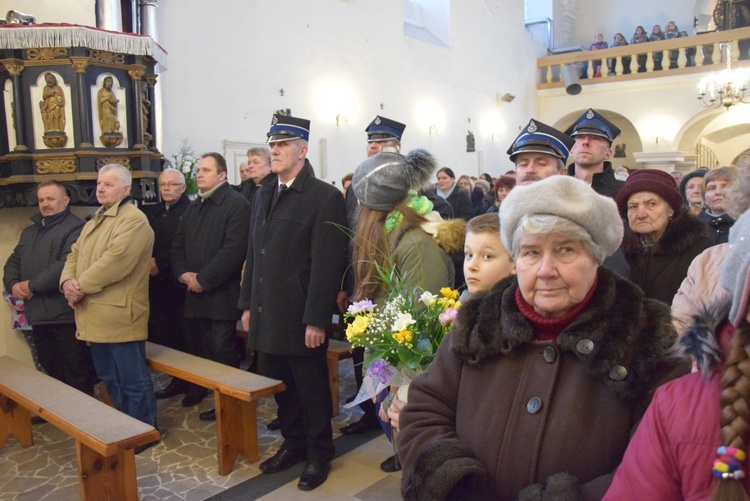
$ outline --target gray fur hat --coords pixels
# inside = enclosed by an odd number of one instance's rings
[[[731,246],[723,264],[719,283],[732,294],[732,302],[729,317],[730,322],[737,328],[745,317],[750,296],[750,211],[746,211],[739,217],[730,230],[728,242]]]
[[[367,159],[356,168],[353,175],[352,188],[358,200],[365,206],[373,210],[390,211],[399,202],[405,198],[410,190],[418,190],[428,185],[437,165],[433,156],[425,150],[416,149],[411,151],[405,156],[395,151],[383,151]]]
[[[499,212],[502,244],[512,253],[514,234],[523,216],[546,215],[556,216],[569,220],[586,230],[594,242],[603,248],[607,256],[613,254],[619,246],[623,237],[623,223],[618,213],[617,206],[611,198],[597,194],[587,183],[569,176],[555,175],[525,186],[516,186],[503,201]]]

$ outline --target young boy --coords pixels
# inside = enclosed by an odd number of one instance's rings
[[[464,250],[465,254],[464,267],[464,272],[467,288],[460,300],[465,301],[478,292],[487,290],[504,278],[515,273],[515,266],[509,254],[504,247],[500,239],[500,232],[499,219],[497,213],[489,213],[474,217],[467,223]]]

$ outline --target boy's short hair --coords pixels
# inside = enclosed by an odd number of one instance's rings
[[[466,228],[466,233],[491,233],[496,234],[499,239],[500,231],[500,225],[499,218],[497,213],[487,213],[475,217],[468,221]]]

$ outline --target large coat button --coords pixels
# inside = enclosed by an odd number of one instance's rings
[[[588,355],[592,353],[594,348],[594,343],[590,340],[585,338],[578,341],[576,345],[576,348],[578,352],[584,355]]]
[[[527,407],[526,405],[527,410],[530,414],[534,414],[538,412],[541,408],[542,406],[542,402],[540,398],[538,397],[532,397],[527,403]]]
[[[544,360],[548,363],[554,363],[557,357],[557,354],[555,348],[551,346],[546,346],[543,353]]]
[[[262,306],[259,306],[258,308],[258,312],[261,313],[262,313],[263,309],[262,310]]]
[[[627,369],[623,366],[619,365],[614,365],[609,372],[609,376],[612,380],[619,381],[625,379],[628,373]]]

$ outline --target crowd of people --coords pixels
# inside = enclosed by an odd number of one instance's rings
[[[407,499],[615,499],[701,497],[711,493],[750,492],[744,460],[750,438],[750,395],[740,389],[747,383],[749,298],[750,164],[681,174],[639,169],[619,179],[611,163],[612,144],[621,130],[591,108],[563,132],[532,118],[507,150],[513,169],[497,177],[458,176],[423,149],[400,152],[405,124],[378,115],[366,128],[365,159],[342,182],[344,193],[316,177],[308,158],[309,120],[274,114],[266,147],[249,149],[238,187],[227,183],[227,163],[219,153],[202,154],[196,171],[197,197],[189,199],[183,173],[168,167],[159,176],[160,204],[139,209],[130,200],[131,177],[128,168],[114,163],[99,169],[96,196],[101,206],[87,223],[70,213],[65,185],[51,180],[38,186],[39,209],[4,267],[4,286],[25,306],[41,365],[51,375],[91,395],[95,378],[103,381],[116,409],[157,427],[156,400],[181,396],[183,407],[195,406],[206,397],[206,390],[176,378],[155,391],[145,363],[145,339],[237,368],[246,347],[237,347],[236,321],[248,331],[249,370],[283,381],[287,389],[275,395],[279,417],[266,426],[280,430],[284,444],[258,467],[265,474],[276,474],[304,461],[297,487],[311,491],[326,482],[335,453],[326,352],[332,317],[357,301],[382,302],[393,290],[382,274],[393,273],[401,286],[436,293],[446,286],[462,288],[461,306],[451,332],[443,339],[432,365],[409,385],[406,401],[396,396],[394,388],[360,404],[362,417],[339,431],[347,436],[382,427],[396,443],[397,454],[381,462],[384,472],[403,470],[402,495]],[[364,349],[354,349],[356,383],[362,385]],[[687,375],[696,360],[703,374]],[[216,419],[214,409],[199,416],[200,420]]]
[[[600,33],[595,34],[595,41],[588,46],[589,51],[601,50],[609,48],[680,38],[689,36],[687,32],[679,29],[674,21],[668,21],[663,31],[660,24],[654,25],[650,34],[640,25],[636,27],[628,43],[628,38],[619,32],[614,35],[611,44],[604,40],[604,35]],[[653,71],[661,71],[663,68],[664,52],[654,52],[653,57]],[[679,50],[670,50],[668,54],[669,63],[668,68],[673,69],[678,67]],[[696,47],[686,48],[686,66],[695,66]],[[632,56],[626,56],[621,58],[622,64],[622,74],[631,74]],[[646,72],[647,56],[643,53],[637,56],[637,72]],[[594,60],[592,63],[593,77],[598,78],[602,76],[602,60]],[[609,75],[616,75],[616,58],[608,58],[606,69]],[[588,78],[589,63],[585,61],[581,67],[580,78]]]

